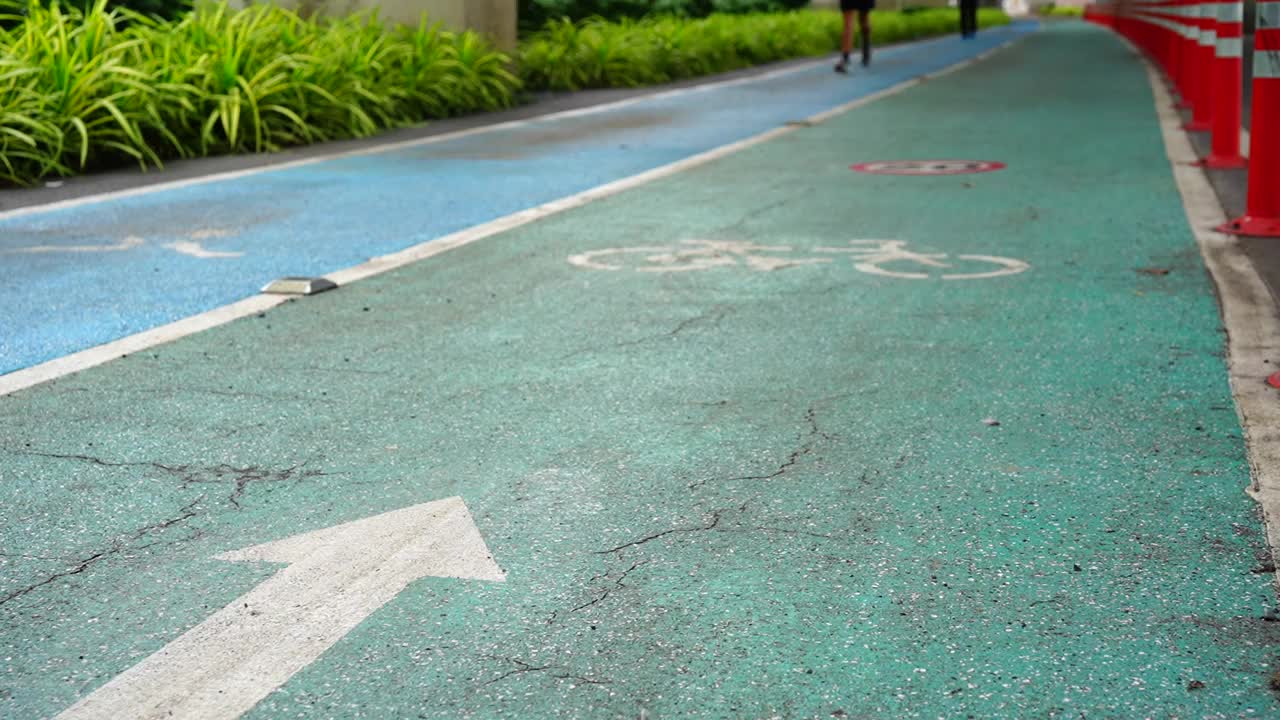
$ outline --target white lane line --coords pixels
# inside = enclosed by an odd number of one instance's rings
[[[721,158],[800,129],[805,125],[788,125],[635,175],[454,233],[430,240],[398,252],[374,258],[361,264],[325,276],[340,286],[398,268],[585,204]],[[0,396],[113,360],[123,355],[163,344],[264,310],[284,302],[288,298],[260,295],[230,305],[35,366],[0,376]],[[1026,34],[1007,40],[1001,45],[939,71],[914,78],[807,118],[806,122],[819,123],[878,100],[904,91],[929,79],[941,77],[982,61],[996,53],[1020,43]]]
[[[331,160],[381,154],[501,130],[518,128],[541,122],[583,116],[611,111],[646,101],[692,94],[781,77],[790,74],[806,71],[830,61],[823,58],[755,75],[673,89],[592,106],[450,132],[428,137],[396,142],[353,150],[323,154],[297,160],[161,183],[141,187],[84,196],[55,202],[0,211],[0,221],[112,200],[139,196],[151,193],[237,179],[264,173],[306,166]],[[945,39],[932,38],[893,47],[900,48],[940,42]],[[1019,35],[1005,41],[1006,45],[1023,37]]]
[[[1276,392],[1264,380],[1280,367],[1266,363],[1267,359],[1280,360],[1280,324],[1270,292],[1242,250],[1236,237],[1212,230],[1229,220],[1203,170],[1193,165],[1197,157],[1169,95],[1151,64],[1139,54],[1146,68],[1155,97],[1155,103],[1169,160],[1186,210],[1187,218],[1217,289],[1224,324],[1228,332],[1228,371],[1250,462],[1252,482],[1247,490],[1261,506],[1271,552],[1280,546],[1280,406]]]
[[[263,294],[252,296],[241,301],[85,350],[0,376],[0,397],[4,395],[108,362],[126,355],[144,350],[242,318],[265,311],[288,300],[285,296]]]

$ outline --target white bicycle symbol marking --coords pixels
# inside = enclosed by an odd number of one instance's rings
[[[793,252],[793,247],[757,245],[749,241],[683,240],[678,245],[611,248],[582,253],[568,257],[569,264],[586,269],[617,271],[628,267],[638,272],[661,273],[698,271],[724,267],[745,266],[754,271],[770,271],[796,266],[832,263],[834,258],[812,257],[802,258],[778,257],[777,254]],[[920,280],[934,278],[949,280],[985,279],[1021,273],[1030,268],[1029,263],[1011,258],[987,255],[957,254],[954,260],[997,266],[993,270],[978,272],[912,272],[884,267],[891,263],[911,263],[928,268],[943,270],[953,268],[952,264],[944,261],[949,257],[947,253],[923,253],[907,250],[905,240],[866,239],[850,241],[847,247],[817,247],[815,253],[849,256],[858,272],[894,278]],[[636,259],[645,264],[635,264]]]

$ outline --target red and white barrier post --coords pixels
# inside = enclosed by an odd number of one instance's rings
[[[1240,155],[1240,132],[1242,117],[1242,65],[1243,3],[1239,0],[1226,0],[1217,3],[1217,29],[1211,95],[1211,154],[1201,161],[1205,167],[1221,169],[1245,167],[1247,161]]]
[[[1196,89],[1192,72],[1194,52],[1198,36],[1195,32],[1191,17],[1193,0],[1176,0],[1164,9],[1164,13],[1173,24],[1177,38],[1174,43],[1170,73],[1176,91],[1181,101],[1179,108],[1190,108],[1194,102],[1194,94]]]
[[[1252,87],[1252,105],[1248,184],[1245,215],[1222,226],[1219,230],[1237,234],[1280,238],[1280,0],[1258,0]]]
[[[1212,96],[1212,72],[1214,56],[1214,41],[1216,25],[1216,11],[1212,4],[1204,2],[1195,2],[1189,5],[1188,17],[1190,50],[1188,75],[1191,88],[1190,102],[1192,113],[1192,120],[1184,126],[1187,131],[1202,132],[1211,130]]]

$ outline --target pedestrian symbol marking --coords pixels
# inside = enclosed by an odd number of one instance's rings
[[[700,271],[733,267],[765,272],[800,266],[834,263],[839,255],[849,258],[856,270],[868,274],[902,279],[923,280],[931,279],[952,280],[986,279],[1021,273],[1031,267],[1028,262],[1011,258],[978,254],[922,253],[907,249],[907,241],[890,239],[868,239],[852,240],[844,247],[816,247],[811,252],[827,257],[796,257],[793,246],[760,245],[747,241],[734,241],[690,239],[676,245],[610,248],[577,254],[567,258],[570,264],[583,269],[611,271],[629,270],[644,273],[670,273]]]
[[[120,240],[99,244],[89,244],[71,245],[53,244],[0,248],[0,255],[9,254],[23,255],[38,254],[68,253],[72,254],[118,252],[131,250],[143,247],[148,243],[144,238],[134,235],[130,235]],[[234,234],[230,231],[217,229],[203,229],[188,234],[186,239],[164,244],[162,247],[187,256],[203,259],[237,258],[246,254],[240,251],[216,250],[205,248],[201,241],[228,237]]]
[[[883,161],[854,164],[850,168],[860,173],[897,175],[952,175],[990,172],[1003,169],[1007,166],[1003,162],[964,160],[908,160],[904,161]]]
[[[0,249],[0,254],[32,254],[113,252],[124,251],[139,247],[145,244],[144,239],[134,236],[128,236],[119,241],[105,244],[91,245],[44,245],[20,247],[8,249]]]
[[[195,241],[179,241],[162,246],[168,249],[171,249],[179,253],[202,259],[215,258],[230,258],[243,256],[244,252],[234,251],[218,251],[205,249],[199,242]]]
[[[229,720],[239,717],[336,643],[359,623],[419,578],[431,576],[494,581],[505,581],[505,575],[492,558],[462,499],[455,497],[410,507],[217,556],[221,560],[288,563],[286,568],[60,714],[61,719],[190,718]]]

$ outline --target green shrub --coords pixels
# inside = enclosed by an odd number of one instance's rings
[[[192,9],[192,0],[108,0],[107,5],[108,9],[121,8],[154,18],[175,19]],[[30,0],[0,0],[0,8],[6,8],[5,12],[10,12],[25,16]],[[96,3],[96,0],[64,0],[64,5],[69,8],[75,8],[84,13],[90,11]]]
[[[842,24],[839,13],[801,11],[795,12],[740,15],[717,14],[698,20],[656,17],[608,22],[597,18],[575,23],[567,20],[552,21],[521,44],[520,63],[524,84],[530,89],[569,90],[588,88],[640,86],[725,71],[784,59],[830,53],[838,46]],[[959,31],[958,12],[950,9],[934,9],[910,13],[876,12],[872,18],[872,44],[886,44]],[[1009,18],[1001,11],[981,8],[978,19],[981,27],[1009,23]]]
[[[473,33],[448,33],[428,24],[388,29],[374,15],[312,21],[268,4],[237,11],[219,3],[204,4],[175,23],[153,19],[99,2],[87,11],[31,4],[26,21],[0,33],[0,179],[22,184],[130,160],[144,167],[161,164],[164,159],[236,152],[264,152],[302,143],[361,136],[438,117],[510,106],[520,82],[506,68],[510,60]]]
[[[809,0],[518,0],[518,15],[520,27],[526,33],[543,28],[548,21],[568,19],[575,22],[594,18],[612,21],[649,17],[672,16],[691,18],[703,18],[715,13],[740,14],[781,11],[801,8],[809,4]]]
[[[1045,16],[1066,17],[1083,17],[1083,8],[1074,6],[1057,6],[1051,3],[1039,7],[1036,12],[1041,15]]]

